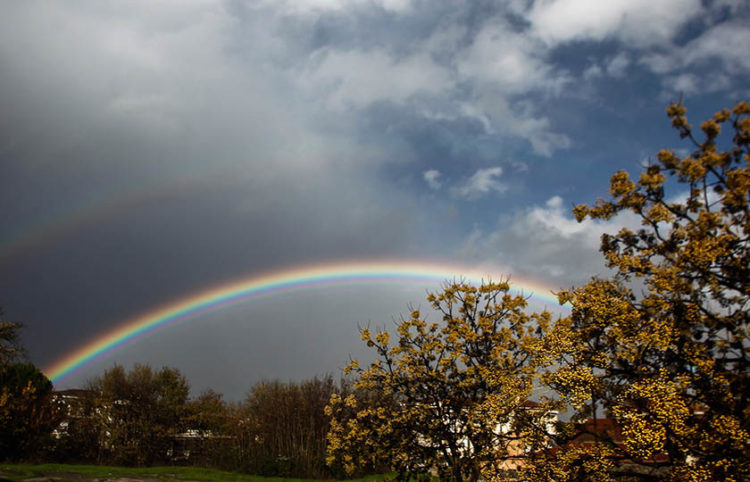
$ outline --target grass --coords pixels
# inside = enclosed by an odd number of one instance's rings
[[[22,481],[32,479],[37,480],[76,481],[98,479],[128,478],[133,479],[147,479],[163,481],[201,481],[253,482],[258,481],[271,482],[276,481],[303,482],[304,479],[288,479],[272,477],[264,477],[197,467],[160,467],[138,468],[107,466],[55,464],[40,464],[36,465],[16,464],[0,464],[0,481]],[[386,480],[385,476],[370,476],[360,480]]]

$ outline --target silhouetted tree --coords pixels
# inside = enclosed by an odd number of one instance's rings
[[[333,393],[337,393],[338,389],[331,376],[298,382],[281,383],[277,381],[257,383],[250,391],[240,409],[246,464],[247,471],[264,475],[324,477],[330,474],[325,465],[326,436],[330,419],[325,413],[325,406]]]
[[[9,364],[13,362],[18,356],[22,350],[19,344],[19,331],[22,324],[15,322],[10,322],[4,319],[4,314],[2,308],[0,308],[0,372]]]
[[[238,458],[239,446],[237,434],[238,430],[236,410],[224,401],[222,394],[210,389],[203,392],[196,398],[188,402],[187,409],[187,416],[184,422],[189,431],[189,435],[193,438],[189,460],[193,464],[220,469],[235,470],[239,467]]]
[[[0,460],[31,460],[38,459],[51,441],[51,433],[59,421],[58,411],[51,401],[52,383],[33,364],[20,362],[7,364],[0,370]]]

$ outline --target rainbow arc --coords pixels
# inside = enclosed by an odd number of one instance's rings
[[[108,332],[86,343],[58,360],[48,367],[44,371],[54,383],[59,383],[84,367],[104,358],[130,344],[176,324],[196,319],[202,315],[232,305],[282,293],[319,286],[327,286],[378,283],[428,283],[432,285],[452,279],[460,279],[476,284],[489,280],[498,280],[504,274],[498,271],[493,272],[429,262],[399,261],[371,261],[367,262],[338,262],[271,272],[236,280],[193,293],[122,323]],[[534,282],[514,278],[512,280],[512,288],[547,306],[560,308],[556,297],[552,294],[555,288]]]

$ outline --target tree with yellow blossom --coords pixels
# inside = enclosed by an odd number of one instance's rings
[[[627,210],[639,216],[642,226],[634,230],[623,228],[616,234],[602,236],[601,250],[609,267],[617,272],[611,279],[595,279],[584,286],[559,293],[560,301],[572,303],[572,315],[558,322],[546,339],[547,356],[554,361],[543,380],[577,411],[576,419],[605,415],[613,418],[621,429],[617,437],[600,433],[589,434],[599,440],[596,449],[583,450],[580,443],[559,447],[554,457],[541,458],[535,470],[559,480],[593,479],[618,475],[641,478],[663,477],[675,480],[749,480],[750,474],[750,209],[750,104],[741,101],[731,111],[722,110],[700,125],[700,136],[690,126],[683,103],[669,105],[667,113],[681,137],[692,144],[692,152],[682,156],[668,149],[659,152],[656,161],[646,166],[637,181],[621,170],[612,176],[609,191],[611,199],[574,207],[576,219],[608,219]],[[728,130],[731,142],[720,134]]]
[[[485,283],[477,287],[461,282],[445,284],[443,291],[427,296],[428,303],[443,320],[431,322],[417,309],[397,324],[395,341],[387,330],[374,334],[367,328],[361,330],[362,339],[377,355],[376,361],[364,368],[355,359],[346,370],[356,375],[355,390],[347,396],[334,395],[326,409],[332,420],[329,433],[328,464],[341,466],[350,474],[367,467],[389,467],[405,477],[432,474],[448,480],[475,480],[497,476],[505,469],[503,463],[531,447],[541,448],[545,442],[549,423],[543,404],[529,411],[527,401],[534,389],[536,351],[540,346],[540,340],[550,321],[549,313],[525,314],[526,300],[523,295],[511,294],[509,282]]]

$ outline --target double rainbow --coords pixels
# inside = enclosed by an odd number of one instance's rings
[[[202,314],[242,302],[273,295],[318,286],[327,286],[376,283],[437,283],[454,279],[459,279],[476,284],[489,280],[498,280],[502,274],[498,272],[481,272],[475,269],[434,263],[406,261],[394,261],[372,262],[339,262],[272,272],[233,281],[194,293],[120,324],[114,329],[94,339],[58,360],[48,367],[44,371],[54,383],[59,383],[79,370],[142,338],[149,336],[159,330],[197,317]],[[541,284],[512,278],[512,287],[542,304],[560,308],[556,297],[551,293],[554,288]]]

